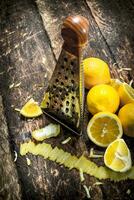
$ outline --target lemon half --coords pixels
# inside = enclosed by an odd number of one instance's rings
[[[87,129],[87,133],[92,142],[93,142],[97,145],[102,147],[106,147],[112,142],[118,138],[122,138],[121,137],[123,133],[122,127],[121,123],[119,119],[115,114],[108,112],[101,112],[96,114],[91,118],[91,119],[88,124]]]

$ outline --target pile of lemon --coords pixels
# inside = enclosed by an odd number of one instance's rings
[[[90,57],[92,58],[86,58],[83,62],[84,69],[84,73],[85,87],[89,90],[87,96],[87,105],[88,111],[94,116],[90,120],[87,127],[87,133],[91,141],[97,145],[103,147],[107,147],[104,156],[104,161],[105,165],[115,171],[120,172],[124,172],[130,169],[132,165],[131,156],[130,151],[127,145],[123,139],[121,139],[123,133],[130,137],[134,137],[134,90],[131,86],[124,82],[122,82],[117,79],[111,79],[110,72],[108,65],[102,60],[98,58]]]

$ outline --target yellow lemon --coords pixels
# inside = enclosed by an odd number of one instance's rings
[[[93,86],[97,85],[98,84],[109,83],[110,81],[110,73],[108,65],[102,60],[98,58],[92,57],[88,58],[87,58],[83,60],[84,72],[84,80],[85,86],[88,90],[89,89]]]
[[[102,112],[95,114],[91,119],[88,124],[87,129],[87,133],[91,141],[98,145],[98,146],[105,147],[106,147],[112,142],[116,139],[121,137],[123,133],[122,127],[121,123],[119,119],[115,114],[108,112]]]
[[[104,84],[99,84],[101,85],[97,85],[90,89],[87,96],[87,103],[88,111],[92,113],[93,115],[98,112],[104,111],[108,111],[114,113],[116,112],[119,106],[120,101],[119,96],[116,90],[111,86]]]
[[[28,118],[40,116],[42,113],[42,111],[37,102],[36,103],[32,97],[22,108],[20,111],[20,114],[26,117],[30,117]]]
[[[107,148],[104,155],[104,162],[106,166],[115,171],[120,172],[125,172],[130,169],[132,165],[131,156],[129,149],[126,144],[124,140],[122,139],[118,139],[114,141],[107,147]]]
[[[119,92],[120,99],[121,103],[121,105],[124,105],[128,103],[134,103],[134,90],[131,86],[126,83],[123,83],[119,88],[118,92]]]
[[[124,83],[122,82],[118,79],[111,79],[109,85],[110,85],[118,91],[119,87]]]
[[[123,128],[124,132],[124,134],[128,135],[126,136],[134,137],[134,103],[131,103],[124,105],[119,111],[118,117],[120,118]]]

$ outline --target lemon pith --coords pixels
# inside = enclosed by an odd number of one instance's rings
[[[106,147],[112,142],[116,139],[121,137],[123,133],[122,127],[121,123],[119,119],[115,114],[108,112],[100,112],[96,114],[91,118],[91,119],[88,124],[87,129],[87,133],[91,141],[98,145],[98,146],[105,147]]]

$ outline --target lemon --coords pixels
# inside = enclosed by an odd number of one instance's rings
[[[114,113],[116,112],[119,106],[120,101],[119,96],[117,92],[112,86],[104,84],[99,84],[101,85],[97,85],[90,89],[87,96],[87,103],[88,111],[92,113],[94,115],[96,113],[103,111],[108,111]]]
[[[107,83],[111,82],[110,81],[110,73],[108,65],[102,60],[98,58],[92,57],[88,58],[87,58],[83,60],[84,72],[84,78],[85,86],[88,90],[89,89],[94,86],[98,84]]]
[[[120,99],[121,103],[121,105],[124,105],[128,103],[134,103],[134,90],[131,86],[126,83],[123,83],[119,88],[118,92],[119,92]]]
[[[37,102],[36,103],[32,97],[22,108],[20,111],[20,114],[24,116],[29,118],[34,117],[40,116],[42,113],[42,111]]]
[[[121,123],[119,119],[115,114],[108,112],[102,112],[95,114],[91,119],[88,124],[87,129],[87,133],[91,141],[98,145],[98,146],[105,147],[106,147],[112,142],[116,139],[121,137],[123,133],[122,127]]]
[[[125,105],[119,110],[118,116],[122,124],[124,132],[124,134],[128,135],[126,136],[134,137],[134,103],[130,103]]]
[[[107,148],[104,155],[104,162],[106,166],[115,171],[120,172],[125,172],[130,169],[132,165],[131,156],[129,149],[126,144],[124,140],[122,139],[117,139],[111,143]]]
[[[111,79],[109,85],[110,85],[118,91],[119,87],[124,83],[122,82],[118,79]]]

